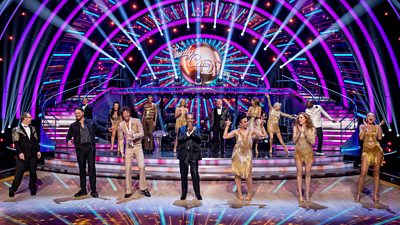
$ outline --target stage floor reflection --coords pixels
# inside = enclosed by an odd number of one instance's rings
[[[239,201],[236,196],[236,187],[233,181],[201,181],[201,190],[203,201],[196,200],[191,185],[187,200],[180,201],[180,181],[168,181],[148,180],[152,197],[148,198],[139,194],[137,180],[134,181],[135,192],[132,197],[127,199],[123,198],[124,192],[124,180],[111,178],[97,178],[99,198],[95,199],[88,196],[74,199],[73,194],[78,191],[79,181],[79,176],[38,171],[39,183],[38,195],[32,197],[27,187],[27,177],[25,177],[19,191],[14,198],[8,198],[8,188],[12,181],[12,177],[2,179],[0,185],[0,224],[152,224],[299,224],[396,224],[400,224],[400,188],[382,181],[380,192],[381,200],[380,204],[374,204],[372,198],[372,178],[368,177],[360,204],[353,202],[358,176],[353,176],[329,178],[318,178],[312,180],[311,198],[312,202],[299,205],[296,196],[296,180],[270,180],[254,182],[254,198],[250,201]],[[246,193],[245,186],[243,181],[244,194]]]

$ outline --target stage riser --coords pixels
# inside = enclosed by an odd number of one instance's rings
[[[253,166],[261,165],[264,166],[274,166],[280,164],[290,164],[294,165],[295,162],[293,158],[284,158],[280,159],[257,159],[253,161]],[[145,164],[171,165],[179,165],[179,160],[175,159],[157,159],[145,158]],[[232,163],[231,159],[217,159],[207,158],[200,161],[198,165],[229,165]],[[109,163],[124,163],[123,157],[103,156],[96,156],[96,162]],[[327,157],[321,157],[319,156],[314,158],[316,163],[326,163],[343,162],[343,156]],[[55,152],[55,159],[60,159],[72,161],[78,160],[76,154],[66,153],[59,153]]]
[[[254,166],[252,171],[255,173],[284,172],[293,172],[297,170],[295,165],[288,166]],[[224,173],[228,174],[231,173],[231,169],[230,165],[199,165],[199,173],[212,173],[210,174],[219,173]],[[319,171],[338,169],[353,169],[353,162],[339,162],[337,163],[326,164],[320,165],[313,165],[312,170]],[[179,165],[174,166],[150,165],[148,164],[145,166],[147,175],[153,172],[172,172],[179,173]],[[45,164],[48,166],[60,166],[72,168],[78,168],[78,163],[74,162],[55,160],[46,160]],[[103,170],[118,171],[125,171],[125,167],[124,164],[102,164],[96,163],[96,169]],[[132,163],[133,170],[139,171],[139,169],[136,162]]]

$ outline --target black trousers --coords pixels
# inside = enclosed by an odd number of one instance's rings
[[[213,144],[213,153],[216,154],[220,152],[222,155],[224,152],[225,144],[225,140],[223,139],[224,129],[220,129],[220,128],[215,127],[211,130],[213,131],[213,136],[212,140]]]
[[[322,152],[323,138],[323,132],[322,127],[318,127],[317,129],[316,127],[316,134],[318,139],[318,143],[317,152]]]
[[[11,188],[16,192],[21,183],[25,169],[28,168],[29,172],[29,187],[30,191],[36,191],[37,189],[36,185],[37,181],[37,176],[36,172],[37,168],[37,158],[35,157],[25,157],[25,160],[21,160],[17,155],[16,166],[15,179],[13,180]]]
[[[76,150],[78,163],[79,167],[80,181],[80,187],[82,191],[86,191],[86,161],[88,165],[88,170],[91,189],[92,191],[96,190],[96,179],[95,158],[95,151],[92,146],[91,144],[83,144],[78,148]]]
[[[196,195],[200,195],[200,179],[198,171],[198,161],[195,161],[189,160],[189,162],[187,165],[184,160],[180,160],[179,163],[180,167],[181,181],[182,195],[186,196],[187,195],[188,187],[188,177],[189,165],[190,167],[190,171],[192,179],[193,184],[193,188]]]

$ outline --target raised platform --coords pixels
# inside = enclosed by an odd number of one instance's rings
[[[259,155],[255,155],[253,162],[253,178],[257,180],[272,179],[291,179],[296,177],[296,168],[293,154],[286,157],[283,151],[277,151],[271,156],[264,151],[260,151]],[[157,151],[151,154],[145,154],[146,177],[153,179],[157,179],[176,180],[180,179],[179,162],[171,151]],[[350,175],[359,173],[359,169],[355,169],[352,161],[345,161],[343,155],[339,152],[334,152],[330,151],[324,156],[315,156],[315,161],[312,170],[312,177],[325,177]],[[233,180],[234,176],[231,172],[231,152],[227,151],[224,155],[217,158],[210,158],[209,152],[204,152],[203,157],[199,165],[199,170],[202,180]],[[71,174],[79,174],[75,150],[68,147],[64,149],[60,148],[54,152],[54,158],[45,159],[45,165],[39,165],[40,170],[47,171]],[[105,150],[97,150],[96,163],[97,175],[105,177],[114,177],[125,178],[125,170],[124,159]],[[137,162],[133,161],[133,170],[138,172]]]

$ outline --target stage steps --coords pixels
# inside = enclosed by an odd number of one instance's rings
[[[253,161],[253,175],[254,179],[291,179],[296,177],[296,168],[293,156],[283,157],[281,152],[271,158],[255,158]],[[315,160],[312,170],[312,175],[316,177],[352,175],[358,173],[359,169],[354,169],[353,162],[344,160],[343,155],[338,152],[322,156],[315,156]],[[151,155],[146,155],[145,160],[146,176],[150,179],[180,179],[179,162],[176,158],[155,158]],[[199,163],[199,171],[202,180],[229,180],[234,179],[231,170],[231,158],[204,158]],[[79,174],[76,155],[73,151],[65,151],[63,152],[56,152],[55,158],[45,158],[45,165],[38,165],[39,170],[57,172],[71,174]],[[103,151],[97,154],[96,159],[96,164],[97,176],[125,178],[125,166],[122,157],[110,155]],[[135,159],[132,165],[135,175],[138,170],[137,163]]]

